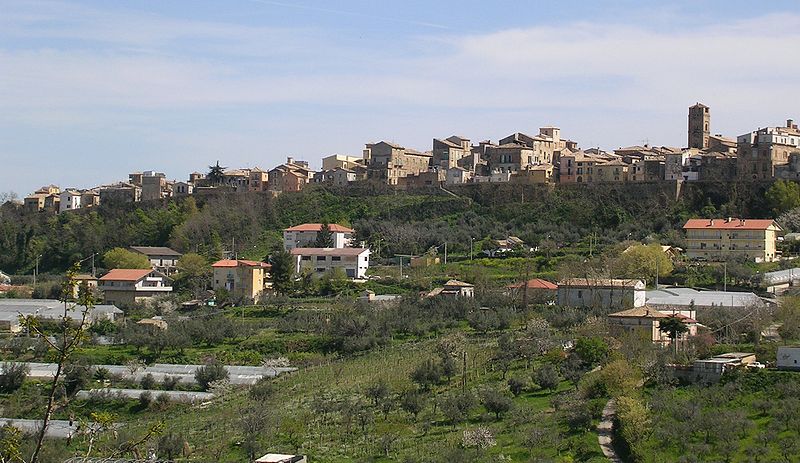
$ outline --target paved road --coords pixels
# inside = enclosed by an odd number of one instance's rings
[[[602,412],[602,417],[600,422],[597,427],[599,444],[604,455],[609,461],[616,463],[623,463],[623,461],[617,454],[612,444],[613,428],[613,421],[615,413],[615,403],[613,399],[611,399],[606,404]]]
[[[145,390],[139,389],[102,388],[104,389],[81,390],[75,396],[80,399],[88,399],[94,395],[101,398],[106,397],[110,400],[119,397],[130,399],[138,399]],[[187,391],[171,391],[151,390],[152,398],[155,399],[158,395],[165,394],[169,397],[171,402],[195,404],[207,401],[213,399],[214,393]]]
[[[126,379],[131,379],[137,381],[148,374],[152,374],[155,379],[160,381],[167,376],[177,377],[180,383],[195,383],[194,373],[201,365],[154,364],[140,369],[132,374],[127,366],[119,365],[96,365],[107,369],[110,373],[120,375]],[[263,377],[273,377],[286,372],[295,371],[297,368],[283,367],[278,368],[254,366],[225,366],[229,373],[231,384],[248,385],[253,384]],[[52,378],[56,369],[56,364],[31,362],[29,376],[35,378]]]
[[[75,433],[78,429],[78,425],[77,420],[71,427],[68,421],[60,420],[51,420],[46,433],[47,437],[66,438]],[[10,425],[25,433],[35,433],[40,431],[42,420],[14,419],[0,418],[0,425]]]

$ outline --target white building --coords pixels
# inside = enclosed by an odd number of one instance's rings
[[[72,210],[81,209],[81,203],[82,193],[76,190],[69,189],[60,193],[59,197],[60,201],[59,206],[59,213]]]
[[[305,247],[314,246],[318,234],[322,228],[322,224],[318,223],[307,223],[288,228],[284,230],[284,250],[290,250],[300,247]],[[330,224],[329,228],[331,232],[333,241],[333,248],[345,248],[351,246],[352,241],[355,230],[336,224]]]
[[[131,305],[161,295],[169,295],[172,291],[171,280],[161,273],[152,269],[113,269],[99,279],[98,287],[103,293],[106,304]]]
[[[468,183],[472,178],[472,172],[468,170],[461,167],[455,167],[447,169],[446,176],[446,184],[451,185]]]
[[[575,278],[563,280],[558,283],[558,305],[569,307],[605,308],[624,309],[636,307],[641,307],[645,305],[645,285],[641,280],[629,279],[608,279]]]
[[[777,348],[777,362],[776,364],[778,369],[789,370],[800,370],[800,347],[793,347],[783,346]]]
[[[295,262],[295,269],[296,273],[311,272],[318,274],[322,274],[337,268],[342,269],[347,277],[351,279],[364,279],[369,266],[369,260],[370,250],[366,248],[305,248],[299,247],[290,250]]]

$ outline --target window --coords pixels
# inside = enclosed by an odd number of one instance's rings
[[[326,256],[316,256],[316,261],[326,261]]]
[[[341,256],[332,256],[331,260],[334,261],[341,261]]]
[[[302,256],[302,260],[305,261],[309,261],[311,260],[311,256]]]

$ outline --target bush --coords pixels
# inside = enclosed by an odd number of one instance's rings
[[[141,407],[145,409],[149,407],[152,402],[153,398],[152,392],[148,390],[141,392],[139,396],[139,403]]]
[[[78,364],[74,364],[65,366],[64,384],[67,395],[72,395],[86,386],[89,382],[92,376],[92,367],[88,365]]]
[[[543,389],[550,390],[554,390],[558,388],[560,381],[559,375],[557,370],[552,364],[543,364],[534,374],[534,381]]]
[[[229,374],[224,365],[216,360],[211,363],[200,367],[195,372],[194,378],[203,390],[207,390],[210,383],[212,382],[229,378]]]
[[[416,367],[412,372],[410,376],[413,382],[419,385],[420,389],[427,390],[432,386],[441,383],[443,373],[441,365],[433,359],[428,359]]]
[[[11,362],[4,362],[2,366],[2,374],[0,374],[0,392],[5,393],[10,393],[15,391],[21,387],[24,383],[25,379],[30,372],[30,368],[27,364]]]
[[[109,370],[106,368],[102,367],[98,367],[95,371],[93,377],[95,380],[100,381],[104,381],[109,379],[111,375]]]
[[[156,385],[156,381],[154,377],[151,373],[148,373],[148,374],[142,377],[140,381],[140,387],[143,389],[149,390],[154,389]]]
[[[500,419],[501,415],[510,410],[513,405],[511,398],[493,389],[487,389],[481,395],[481,400],[485,408],[491,413],[495,414],[496,419]]]
[[[510,391],[515,397],[520,395],[526,387],[526,382],[520,378],[512,377],[507,382]]]
[[[160,410],[166,409],[169,405],[171,401],[170,396],[166,392],[162,392],[156,396],[155,403],[156,407]]]
[[[254,384],[250,387],[249,394],[250,398],[255,401],[263,402],[269,399],[274,393],[274,388],[271,379],[265,377],[260,379]]]
[[[164,390],[174,390],[176,389],[179,382],[179,378],[174,376],[165,376],[162,381],[162,385]]]

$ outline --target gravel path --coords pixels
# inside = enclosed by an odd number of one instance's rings
[[[599,444],[603,453],[608,460],[615,463],[623,463],[623,461],[617,454],[613,446],[612,440],[613,432],[613,421],[615,413],[615,403],[613,399],[610,399],[606,404],[602,412],[602,417],[600,422],[597,427]]]

